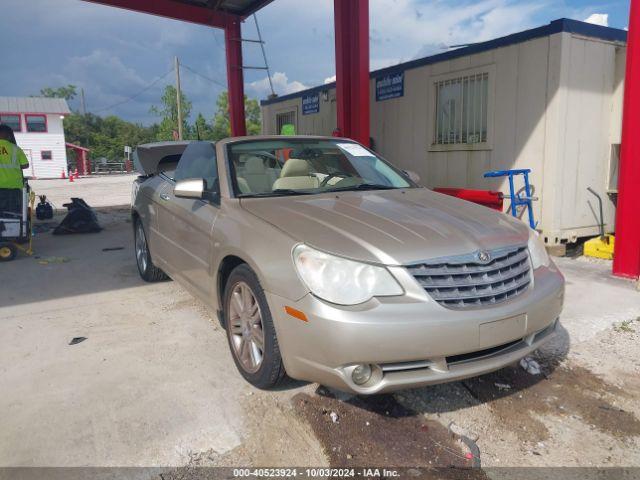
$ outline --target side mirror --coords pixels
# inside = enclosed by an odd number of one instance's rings
[[[205,180],[201,178],[192,178],[178,181],[174,188],[174,195],[181,198],[202,199],[205,193]]]
[[[416,173],[414,171],[408,170],[404,170],[404,172],[409,178],[409,179],[415,183],[419,183],[420,181],[420,176]]]

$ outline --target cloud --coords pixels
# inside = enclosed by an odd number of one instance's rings
[[[593,24],[607,27],[608,25],[608,19],[609,15],[605,13],[594,13],[584,20],[585,22]]]
[[[506,35],[529,28],[537,24],[533,18],[547,7],[550,0],[534,0],[526,2],[511,0],[459,0],[453,5],[439,1],[419,2],[415,0],[395,0],[391,9],[388,0],[371,0],[372,62],[383,63],[379,60],[385,58],[388,65],[402,61],[439,52],[444,45],[475,43]]]
[[[327,84],[332,83],[336,81],[336,75],[333,75],[324,79],[324,84]]]
[[[308,86],[298,81],[289,81],[288,76],[282,72],[275,72],[271,78],[275,92],[279,95],[285,95],[309,88]],[[246,88],[259,98],[267,98],[271,93],[268,76],[262,79],[247,83]]]

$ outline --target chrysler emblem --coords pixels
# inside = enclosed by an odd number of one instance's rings
[[[483,263],[487,263],[491,260],[491,256],[489,252],[485,251],[480,251],[477,255],[478,260]]]

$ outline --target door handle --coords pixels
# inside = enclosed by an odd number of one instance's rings
[[[163,193],[159,195],[162,200],[166,201],[170,200],[170,196],[167,194]]]

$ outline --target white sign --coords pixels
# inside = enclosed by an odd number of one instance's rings
[[[132,147],[130,146],[124,146],[124,153],[127,154],[133,153],[132,152]]]
[[[369,157],[374,156],[373,154],[360,145],[355,143],[340,143],[336,145],[339,147],[339,148],[353,156],[367,156]]]

